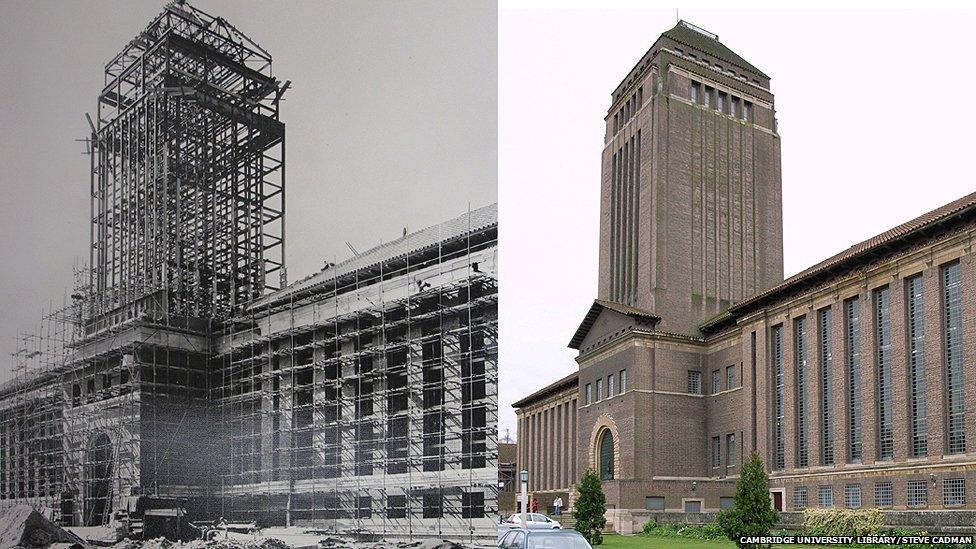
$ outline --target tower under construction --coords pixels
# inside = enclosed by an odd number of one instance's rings
[[[29,503],[66,525],[105,525],[114,512],[145,508],[159,501],[176,501],[193,516],[253,520],[263,525],[310,525],[339,532],[359,530],[413,537],[493,535],[497,496],[497,208],[490,205],[371,249],[289,286],[285,268],[285,126],[279,119],[279,104],[289,85],[275,78],[270,54],[227,21],[182,2],[172,2],[105,66],[105,79],[91,127],[91,244],[89,265],[77,269],[75,288],[62,306],[45,314],[36,333],[20,336],[12,380],[0,386],[0,506]]]

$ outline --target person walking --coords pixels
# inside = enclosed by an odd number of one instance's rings
[[[557,517],[561,515],[561,511],[563,504],[561,497],[557,496],[553,501],[554,513]]]

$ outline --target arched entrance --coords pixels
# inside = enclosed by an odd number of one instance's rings
[[[86,526],[94,526],[107,524],[111,510],[112,456],[112,445],[109,436],[105,433],[100,433],[93,438],[86,453],[85,473],[84,522]]]
[[[602,481],[614,479],[614,443],[613,436],[610,429],[604,429],[599,438],[598,449],[598,454],[599,476]]]

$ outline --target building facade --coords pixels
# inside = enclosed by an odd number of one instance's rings
[[[966,438],[976,416],[965,404],[976,392],[976,380],[963,365],[976,349],[976,333],[968,321],[975,306],[972,240],[976,217],[975,193],[858,244],[784,281],[782,277],[781,191],[778,138],[768,77],[719,42],[717,36],[682,21],[661,36],[613,94],[613,105],[608,114],[601,216],[600,286],[598,296],[569,344],[578,351],[578,372],[561,381],[556,395],[548,387],[517,402],[520,447],[560,434],[543,422],[537,432],[531,419],[553,399],[578,399],[574,462],[577,473],[593,468],[602,478],[614,527],[627,533],[657,512],[704,512],[730,506],[741,464],[755,451],[768,467],[773,504],[787,512],[808,507],[877,507],[888,510],[976,510],[974,447]],[[578,475],[558,489],[570,490]]]
[[[338,532],[367,531],[400,537],[493,538],[497,499],[497,206],[486,206],[371,249],[289,285],[284,270],[284,124],[278,120],[278,103],[288,87],[271,73],[271,55],[230,24],[182,2],[173,2],[108,64],[92,136],[92,236],[90,269],[83,269],[69,303],[45,317],[41,332],[23,339],[13,380],[0,387],[0,507],[26,503],[44,509],[63,525],[106,525],[114,513],[155,505],[184,507],[196,519],[256,520],[261,525],[306,525]]]

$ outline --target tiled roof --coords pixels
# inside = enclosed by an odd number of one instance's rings
[[[584,318],[571,340],[568,346],[573,349],[579,349],[580,346],[602,310],[606,308],[627,316],[655,323],[660,320],[660,317],[642,309],[611,301],[596,299]]]
[[[915,233],[934,226],[958,214],[966,212],[976,212],[976,191],[857,244],[789,278],[777,285],[731,306],[728,315],[721,314],[706,321],[701,327],[704,330],[754,309],[758,303],[789,291],[795,286],[820,275],[826,274],[832,271],[849,267],[866,256]]]
[[[251,307],[258,308],[285,299],[292,294],[300,292],[321,284],[330,284],[333,280],[391,259],[398,258],[419,250],[493,226],[498,226],[498,209],[496,203],[466,213],[447,221],[415,232],[372,248],[259,299],[253,303]]]
[[[767,75],[723,44],[718,39],[695,30],[684,21],[680,21],[676,26],[661,35],[687,46],[709,55],[768,78]]]
[[[578,371],[573,373],[521,399],[513,404],[512,407],[518,409],[526,406],[547,396],[558,393],[571,387],[575,387],[578,382]]]

